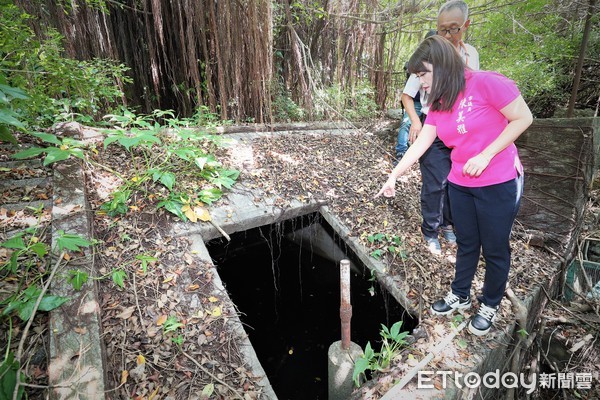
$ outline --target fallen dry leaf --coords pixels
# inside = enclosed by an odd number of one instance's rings
[[[129,374],[130,373],[126,370],[122,370],[121,377],[121,385],[125,384],[127,381]]]
[[[73,329],[76,333],[81,334],[85,334],[87,331],[88,330],[84,327],[76,327]]]
[[[135,306],[132,306],[127,308],[120,313],[116,315],[115,314],[115,318],[127,319],[130,318],[135,310]]]
[[[206,208],[202,207],[194,207],[194,211],[198,217],[201,221],[206,222],[211,220],[211,217],[209,212]]]
[[[205,207],[197,206],[191,206],[190,204],[186,204],[182,206],[181,210],[190,221],[195,223],[199,220],[204,222],[212,220],[209,212]]]
[[[160,316],[159,316],[156,322],[157,327],[158,326],[162,326],[166,321],[168,317],[166,317],[168,316],[164,314]]]
[[[153,400],[156,396],[157,395],[160,388],[158,385],[153,392],[149,395],[148,400]]]

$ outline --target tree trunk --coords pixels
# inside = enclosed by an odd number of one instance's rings
[[[575,76],[573,82],[573,86],[571,95],[567,111],[567,118],[573,117],[573,114],[577,97],[583,64],[585,58],[585,54],[591,28],[591,20],[594,13],[594,9],[596,0],[589,0],[589,7],[586,15],[586,19],[580,51],[579,57],[575,71]]]

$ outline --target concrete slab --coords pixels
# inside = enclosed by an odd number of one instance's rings
[[[79,269],[86,272],[91,276],[96,276],[92,249],[86,249],[80,254],[70,254],[71,258],[69,263],[63,263],[59,269],[56,277],[50,288],[51,294],[69,297],[70,301],[50,313],[50,349],[49,372],[50,398],[58,400],[76,399],[81,400],[104,399],[105,381],[103,362],[103,349],[101,335],[100,310],[94,280],[89,280],[78,292],[64,279],[69,269]],[[69,234],[76,234],[91,240],[89,210],[85,196],[84,177],[81,170],[79,160],[70,160],[56,165],[53,178],[54,188],[54,204],[52,215],[52,242],[55,249],[59,229]]]
[[[50,209],[52,206],[52,200],[35,200],[28,202],[23,202],[8,204],[4,204],[1,206],[7,210],[22,210],[28,208],[38,209],[36,208]]]
[[[37,178],[30,178],[13,180],[1,181],[0,184],[0,189],[3,189],[13,187],[32,187],[41,186],[45,187],[50,185],[50,181],[47,177],[39,177]]]

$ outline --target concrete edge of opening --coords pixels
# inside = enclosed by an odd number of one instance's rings
[[[52,294],[71,298],[68,302],[50,312],[50,356],[48,363],[49,386],[52,388],[49,393],[50,399],[65,399],[69,398],[90,399],[99,399],[105,396],[106,375],[103,343],[101,337],[100,305],[98,301],[97,288],[94,282],[84,285],[80,290],[76,290],[63,279],[54,279],[51,288]],[[84,177],[79,160],[69,160],[55,166],[53,179],[54,193],[54,205],[52,209],[52,247],[55,248],[59,230],[69,234],[76,234],[91,240],[89,209],[87,205]],[[90,276],[97,276],[91,249],[84,249],[82,258],[77,257],[78,269],[86,272]],[[66,275],[69,265],[62,264],[56,275]],[[57,205],[59,197],[62,201]]]
[[[277,397],[251,343],[235,310],[232,317],[228,319],[227,324],[239,340],[241,346],[240,351],[244,360],[252,373],[257,378],[257,382],[261,387],[263,391],[260,400],[277,400]],[[202,236],[198,234],[193,234],[188,237],[191,241],[191,249],[201,260],[209,264],[212,272],[214,288],[215,292],[221,296],[226,296],[230,304],[233,304],[223,284],[213,263]]]
[[[295,200],[285,207],[277,205],[273,199],[262,199],[263,203],[259,205],[253,204],[246,194],[233,193],[229,194],[230,205],[211,209],[211,218],[213,223],[205,223],[193,225],[186,223],[175,223],[173,229],[173,236],[187,236],[197,234],[201,235],[204,240],[208,241],[223,236],[219,229],[229,234],[271,224],[290,219],[317,211],[322,204],[315,201],[305,203]]]
[[[384,287],[396,300],[403,307],[413,316],[418,317],[419,313],[405,293],[398,288],[393,280],[385,271],[385,265],[381,262],[371,257],[368,252],[365,246],[361,244],[358,238],[351,236],[349,229],[332,213],[328,206],[320,206],[319,211],[322,216],[351,249],[366,267],[375,272],[378,280]]]
[[[370,124],[361,122],[334,121],[330,122],[324,122],[298,123],[288,123],[258,124],[243,126],[227,126],[219,127],[215,129],[218,134],[234,135],[271,134],[281,134],[297,132],[316,131],[354,131],[358,129],[370,126]]]

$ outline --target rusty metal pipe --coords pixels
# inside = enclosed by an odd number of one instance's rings
[[[342,335],[341,346],[344,351],[350,349],[351,337],[351,324],[350,324],[352,313],[352,307],[350,303],[350,261],[344,258],[340,263],[340,282],[341,304],[340,308],[341,330]]]

